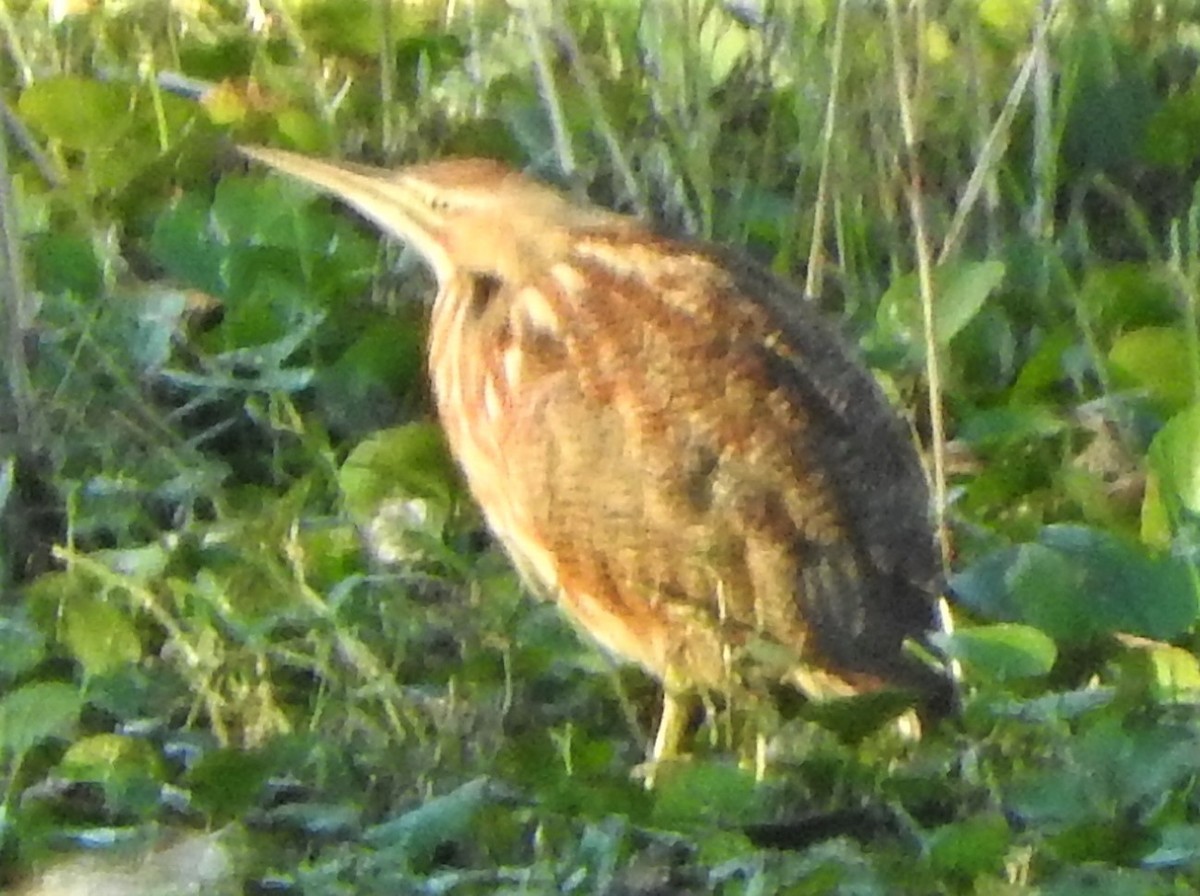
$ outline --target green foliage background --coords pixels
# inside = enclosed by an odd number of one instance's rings
[[[521,6],[338,0],[267,3],[17,3],[0,8],[0,85],[6,104],[3,403],[0,409],[0,879],[33,891],[56,853],[114,843],[133,849],[193,831],[218,831],[235,867],[212,890],[244,880],[305,893],[1190,893],[1200,891],[1200,664],[1197,659],[1200,588],[1200,18],[1190,2],[701,3],[612,0]],[[547,606],[529,600],[484,532],[431,420],[422,359],[428,278],[414,259],[332,204],[238,159],[235,141],[391,164],[452,154],[494,156],[670,231],[736,245],[809,289],[855,338],[924,443],[945,452],[957,631],[941,645],[965,670],[962,715],[909,744],[884,723],[894,708],[870,699],[823,707],[716,707],[695,737],[695,753],[648,795],[632,776],[657,713],[656,688],[633,669],[615,669]],[[771,731],[771,776],[759,785],[743,765],[759,731]],[[947,438],[926,388],[935,358]]]

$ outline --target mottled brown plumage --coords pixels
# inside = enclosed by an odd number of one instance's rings
[[[925,480],[910,439],[870,374],[795,290],[736,254],[696,242],[665,239],[630,218],[579,203],[494,161],[452,160],[388,171],[253,147],[245,153],[347,202],[425,256],[440,283],[431,326],[430,367],[438,408],[452,448],[489,523],[524,576],[610,651],[639,663],[663,681],[669,697],[697,690],[755,687],[786,680],[814,696],[849,694],[893,684],[915,687],[936,703],[949,693],[944,679],[908,656],[901,643],[935,628],[936,561]],[[681,722],[669,699],[655,754],[670,752]]]

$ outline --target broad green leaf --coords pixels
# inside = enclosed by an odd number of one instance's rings
[[[1069,761],[1081,778],[1087,780],[1093,804],[1106,813],[1116,806],[1120,810],[1134,809],[1167,793],[1173,792],[1195,777],[1197,766],[1194,730],[1164,720],[1149,724],[1115,714],[1102,714],[1071,744]]]
[[[300,23],[311,51],[318,54],[367,58],[372,58],[378,53],[381,28],[379,8],[369,0],[314,0],[301,6]]]
[[[939,345],[947,345],[978,313],[989,296],[1000,286],[1005,274],[1005,265],[998,261],[985,261],[954,265],[944,269],[937,283],[938,292],[935,298],[935,334]]]
[[[235,360],[261,372],[265,367],[265,348],[270,345],[283,346],[299,337],[304,338],[310,335],[320,317],[304,288],[295,255],[277,250],[260,248],[253,251],[238,252],[230,258],[224,269],[228,300],[221,323],[209,336],[213,351],[230,354],[226,361]],[[240,352],[246,353],[240,360],[231,353]],[[248,262],[254,266],[252,271],[243,266]]]
[[[1092,792],[1085,787],[1078,769],[1048,769],[1026,766],[1015,770],[1006,798],[1006,809],[1028,826],[1038,830],[1051,831],[1070,825],[1078,825],[1094,819],[1097,813]]]
[[[982,446],[999,446],[1025,442],[1031,439],[1055,435],[1066,430],[1068,425],[1060,413],[1048,406],[1032,404],[1020,404],[982,410],[965,415],[958,436],[972,445]]]
[[[1153,554],[1141,546],[1089,527],[1059,525],[1043,528],[1037,543],[1002,549],[979,560],[953,577],[952,590],[964,604],[989,618],[1035,625],[1062,643],[1080,643],[1096,637],[1122,632],[1163,640],[1173,639],[1189,629],[1197,619],[1198,601],[1185,561],[1173,556]]]
[[[414,423],[377,433],[354,448],[340,469],[338,479],[347,509],[351,515],[361,521],[369,519],[389,499],[427,498],[435,500],[448,510],[455,488],[456,472],[440,429],[430,424]]]
[[[1142,536],[1148,543],[1165,548],[1170,544],[1172,532],[1185,525],[1200,526],[1200,403],[1183,411],[1170,420],[1154,438],[1148,453],[1151,474],[1142,510]]]
[[[1200,376],[1193,355],[1192,340],[1180,328],[1146,327],[1125,334],[1118,338],[1110,350],[1108,359],[1118,385],[1146,391],[1158,409],[1170,416],[1200,398]]]
[[[1146,137],[1141,149],[1141,156],[1154,165],[1182,170],[1187,169],[1196,159],[1200,149],[1194,136],[1200,132],[1200,88],[1193,82],[1190,89],[1166,98],[1162,106],[1148,123]]]
[[[1140,545],[1124,541],[1117,536],[1082,526],[1055,525],[1044,529],[1039,539],[1040,543],[1059,553],[1081,573],[1078,590],[1064,594],[1062,598],[1080,602],[1073,618],[1090,613],[1093,629],[1099,633],[1125,632],[1160,640],[1170,640],[1189,630],[1196,621],[1200,596],[1196,594],[1185,561],[1169,555],[1156,556]]]
[[[304,195],[281,177],[224,177],[216,187],[211,208],[211,217],[214,226],[235,252],[241,243],[256,243],[311,252],[321,248],[308,239],[300,247],[296,241],[302,232],[318,230],[327,247],[330,228],[328,212],[321,216],[312,214],[303,207]],[[265,238],[267,227],[288,238],[286,242]],[[322,221],[320,228],[307,224],[309,219]]]
[[[203,756],[188,770],[187,779],[195,807],[214,815],[235,818],[239,817],[258,803],[263,789],[272,775],[283,771],[280,756],[267,751],[255,751],[224,748],[211,751]]]
[[[926,844],[929,864],[938,875],[957,874],[972,877],[978,875],[997,872],[1002,868],[1005,856],[1014,837],[1004,816],[996,814],[982,814],[966,820],[945,825],[932,832]]]
[[[1001,623],[992,625],[965,628],[950,634],[934,635],[935,642],[950,658],[960,660],[968,669],[968,675],[999,683],[1046,675],[1053,666],[1058,654],[1053,641],[1039,630],[1028,626],[1009,623]]]
[[[0,698],[0,753],[21,754],[44,740],[69,735],[83,707],[83,698],[76,686],[58,682],[33,682],[17,689]]]
[[[1156,644],[1147,650],[1152,675],[1150,683],[1152,696],[1163,702],[1185,702],[1193,705],[1200,701],[1200,661],[1194,653],[1171,645]]]
[[[59,76],[37,80],[21,94],[18,107],[22,120],[36,131],[68,148],[85,152],[103,150],[115,144],[133,122],[134,92],[129,85],[116,80],[105,81],[73,76]]]
[[[1008,584],[1008,575],[1019,555],[1020,547],[1011,547],[995,551],[980,558],[952,575],[948,586],[956,601],[986,620],[997,622],[1015,622],[1021,618],[1021,611]]]
[[[211,238],[209,206],[198,194],[188,193],[157,219],[150,243],[151,251],[156,261],[183,285],[193,287],[215,296],[225,295],[225,282],[221,272],[225,252],[216,240]]]
[[[1053,396],[1065,375],[1065,359],[1067,352],[1077,344],[1079,338],[1076,328],[1063,326],[1043,336],[1034,351],[1025,361],[1010,392],[1010,401],[1019,406],[1036,401],[1044,401]]]
[[[365,832],[364,841],[401,861],[406,868],[420,869],[427,866],[438,847],[445,843],[461,840],[470,835],[482,811],[493,801],[491,783],[487,777],[479,777],[464,784],[448,794],[431,799],[419,807],[393,820],[374,826]]]
[[[809,701],[801,712],[802,717],[816,722],[834,733],[846,743],[855,744],[882,728],[911,708],[915,703],[913,695],[900,690],[886,689],[842,698]]]
[[[1003,281],[1006,266],[1000,261],[959,262],[939,268],[934,276],[934,334],[938,347],[944,347],[976,316],[989,296]],[[923,341],[924,328],[918,280],[915,273],[906,275],[894,281],[882,298],[877,313],[877,323],[882,331],[901,337],[911,346],[920,346]]]
[[[145,583],[160,577],[165,570],[171,556],[163,543],[152,543],[138,547],[97,551],[92,554],[92,558],[120,576],[141,583]]]
[[[104,783],[119,778],[162,777],[163,771],[159,754],[147,741],[114,733],[103,733],[80,739],[70,745],[59,764],[59,770],[68,780]]]
[[[1089,863],[1111,862],[1115,864],[1124,864],[1133,861],[1140,851],[1136,829],[1122,819],[1098,817],[1059,831],[1049,838],[1049,849],[1061,860],[1070,864],[1085,865]],[[1106,887],[1098,892],[1108,893],[1113,892]]]
[[[335,141],[331,139],[329,125],[323,120],[313,115],[309,109],[294,105],[283,109],[275,115],[274,123],[280,136],[285,144],[306,152],[327,154]]]
[[[1145,327],[1163,326],[1175,323],[1179,319],[1173,290],[1166,276],[1157,269],[1139,262],[1123,262],[1108,264],[1098,264],[1087,268],[1077,297],[1102,334],[1129,332]]]
[[[304,558],[306,575],[310,584],[318,590],[323,592],[351,579],[362,569],[362,543],[359,531],[351,525],[345,524],[300,527],[297,534],[298,542]]]
[[[1062,554],[1040,544],[1021,545],[1006,574],[1006,584],[1016,604],[1021,621],[1035,626],[1061,644],[1088,640],[1104,632],[1102,622],[1095,617],[1085,586],[1085,574],[1078,564]]]
[[[1038,0],[979,0],[977,11],[980,21],[991,30],[1006,38],[1023,41],[1027,40],[1033,23],[1036,19],[1038,8]]]
[[[70,293],[83,300],[93,300],[99,297],[104,284],[103,270],[90,240],[68,233],[41,234],[29,241],[29,257],[31,261],[36,285],[40,291],[51,294]]]
[[[657,771],[652,814],[655,824],[675,831],[688,831],[714,826],[727,826],[750,821],[756,818],[761,808],[761,795],[751,772],[732,764],[708,761],[691,760],[667,763]]]
[[[126,664],[139,662],[143,654],[140,639],[127,611],[112,601],[97,596],[89,599],[75,599],[66,604],[63,609],[63,639],[88,676],[98,676],[117,670]]]
[[[699,57],[709,65],[707,82],[713,86],[721,85],[738,64],[746,55],[752,44],[750,31],[737,22],[720,7],[711,7],[701,26],[697,41],[700,50]]]

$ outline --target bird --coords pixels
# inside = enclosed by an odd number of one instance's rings
[[[677,755],[698,696],[764,692],[785,684],[816,701],[898,687],[912,692],[930,715],[945,712],[954,694],[948,675],[905,647],[939,629],[940,566],[930,516],[929,486],[910,430],[838,329],[802,292],[733,248],[661,234],[641,220],[583,201],[495,159],[449,158],[392,169],[320,159],[269,147],[243,146],[241,153],[340,201],[419,254],[437,280],[429,327],[428,368],[437,412],[449,446],[487,523],[531,591],[548,598],[610,654],[643,667],[663,685],[662,712],[648,761],[651,768]]]

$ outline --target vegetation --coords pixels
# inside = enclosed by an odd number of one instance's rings
[[[0,74],[9,140],[3,199],[4,399],[0,404],[0,879],[55,893],[42,871],[61,852],[219,832],[193,851],[157,846],[193,876],[221,849],[207,892],[400,893],[717,893],[1176,894],[1200,892],[1200,77],[1200,29],[1189,2],[667,3],[392,4],[360,0],[62,3],[17,0],[0,7]],[[646,794],[633,776],[657,709],[656,688],[634,669],[614,669],[548,606],[529,599],[484,533],[432,423],[421,363],[427,275],[349,213],[235,157],[234,141],[391,163],[453,154],[498,156],[671,230],[739,246],[807,288],[852,333],[929,450],[951,538],[956,631],[942,645],[964,668],[963,712],[913,744],[897,738],[879,701],[757,710],[719,707],[695,736],[695,753]],[[771,725],[771,775],[760,785],[737,761],[753,730]],[[170,892],[159,867],[148,892]]]

